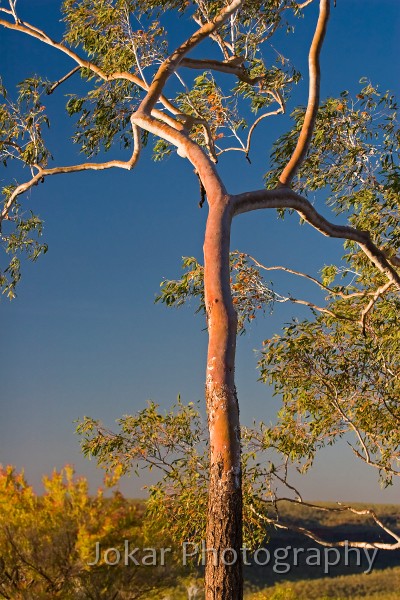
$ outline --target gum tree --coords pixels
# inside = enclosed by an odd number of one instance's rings
[[[24,251],[33,259],[46,250],[34,234],[41,234],[41,223],[37,216],[26,217],[22,207],[23,194],[53,175],[112,168],[133,169],[144,146],[153,138],[155,157],[160,158],[174,150],[193,165],[201,187],[201,203],[208,202],[208,216],[204,239],[204,301],[209,339],[205,393],[210,449],[206,547],[215,549],[220,557],[226,548],[239,557],[242,543],[242,485],[239,411],[234,379],[236,338],[238,323],[230,282],[230,230],[233,217],[252,210],[271,209],[296,211],[302,219],[326,236],[343,239],[357,246],[366,258],[371,269],[393,289],[399,289],[398,261],[390,245],[381,243],[360,226],[340,225],[327,221],[299,191],[298,181],[310,150],[318,114],[320,82],[319,59],[330,13],[330,0],[319,0],[319,14],[309,52],[309,92],[307,106],[281,153],[277,150],[277,169],[267,188],[239,194],[229,193],[216,168],[218,156],[229,151],[241,151],[248,158],[254,129],[266,118],[284,112],[292,85],[298,81],[299,75],[282,56],[280,65],[267,65],[262,58],[262,46],[282,27],[291,27],[294,17],[300,15],[312,1],[275,0],[194,1],[168,0],[65,0],[62,5],[65,34],[60,42],[18,15],[15,0],[10,0],[7,6],[2,2],[0,25],[17,33],[33,37],[42,44],[69,57],[73,68],[54,83],[35,76],[20,83],[18,97],[13,100],[3,88],[4,102],[1,111],[1,153],[4,164],[14,161],[29,168],[32,176],[21,183],[7,185],[3,190],[4,200],[1,214],[3,244],[12,258],[0,281],[11,297],[19,277],[19,255]],[[100,152],[114,149],[114,143],[121,142],[129,154],[127,160],[92,161],[69,166],[55,166],[45,141],[46,115],[46,96],[62,89],[62,84],[79,72],[85,82],[85,92],[79,84],[77,94],[68,98],[66,109],[75,120],[74,141],[90,159]],[[241,599],[243,586],[240,560],[218,561],[209,560],[206,569],[206,599]],[[173,49],[172,28],[187,39]],[[303,176],[303,193],[315,186]],[[188,17],[171,25],[168,17]],[[203,46],[202,58],[196,57]],[[254,121],[248,120],[252,110]]]

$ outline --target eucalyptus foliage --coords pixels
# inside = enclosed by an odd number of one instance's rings
[[[16,92],[0,87],[2,102],[0,109],[0,159],[5,167],[13,163],[12,175],[2,174],[1,245],[8,257],[0,270],[0,288],[12,300],[21,274],[21,258],[25,256],[34,261],[47,250],[47,245],[41,241],[43,223],[40,216],[26,207],[25,191],[44,182],[44,178],[27,181],[27,171],[33,178],[46,168],[58,168],[57,155],[53,157],[48,147],[50,122],[45,112],[50,95],[62,93],[62,82],[70,77],[81,78],[77,93],[64,93],[66,114],[71,117],[71,138],[78,151],[90,158],[121,148],[127,151],[134,146],[130,117],[147,90],[137,82],[150,81],[171,50],[170,30],[165,17],[184,20],[188,30],[210,21],[224,6],[224,1],[142,0],[65,0],[61,5],[61,19],[65,30],[59,43],[22,19],[12,3],[0,2],[0,9],[11,16],[29,32],[34,31],[38,39],[56,47],[73,58],[82,57],[83,63],[57,82],[51,82],[36,74],[21,81]],[[236,18],[223,25],[211,39],[210,62],[220,61],[224,68],[236,67],[236,77],[228,76],[219,84],[211,63],[198,71],[186,70],[169,86],[167,101],[181,119],[193,119],[189,126],[191,137],[215,158],[234,144],[244,151],[246,143],[239,138],[247,133],[252,122],[251,115],[278,103],[280,112],[293,84],[299,82],[300,74],[286,58],[278,53],[275,65],[261,51],[262,45],[279,29],[293,30],[295,18],[303,13],[294,0],[251,0],[244,4]],[[170,154],[172,148],[168,142],[141,132],[144,146],[151,139],[154,160],[160,160]]]
[[[238,317],[238,331],[243,332],[259,311],[271,311],[276,303],[289,302],[309,307],[311,318],[293,321],[264,345],[259,358],[260,379],[273,385],[283,404],[276,424],[243,431],[243,492],[247,543],[257,545],[265,534],[263,523],[269,522],[268,507],[277,505],[281,491],[298,494],[287,480],[291,464],[304,471],[311,465],[318,450],[345,436],[358,457],[378,470],[385,485],[399,474],[399,300],[394,286],[399,284],[399,147],[399,131],[396,100],[366,80],[354,99],[345,91],[337,98],[327,98],[319,107],[319,54],[329,13],[329,2],[323,2],[310,56],[310,94],[307,109],[298,106],[292,113],[292,128],[275,143],[265,183],[275,194],[263,190],[228,197],[213,167],[221,154],[238,149],[248,158],[254,127],[267,117],[285,112],[292,88],[301,78],[294,64],[277,52],[272,60],[267,56],[268,41],[279,29],[290,33],[306,5],[290,0],[251,0],[227,6],[225,0],[65,0],[62,4],[63,37],[59,43],[17,15],[14,1],[0,4],[2,26],[21,31],[62,52],[74,62],[75,68],[53,83],[35,76],[22,81],[14,95],[2,88],[3,103],[0,112],[0,156],[5,167],[13,161],[21,178],[4,181],[1,240],[11,262],[3,268],[0,283],[10,298],[20,277],[20,257],[25,252],[33,261],[48,248],[40,242],[42,221],[22,205],[23,194],[51,175],[90,169],[133,168],[142,147],[152,143],[154,159],[161,160],[176,147],[180,156],[189,156],[207,190],[220,189],[213,202],[227,202],[233,216],[254,208],[291,207],[323,234],[355,241],[345,242],[343,261],[336,265],[321,265],[320,278],[285,267],[263,265],[241,252],[230,254],[231,290]],[[166,523],[174,539],[197,540],[204,536],[210,448],[196,407],[179,404],[165,415],[153,403],[137,415],[122,417],[117,434],[88,417],[79,426],[85,454],[92,455],[117,477],[135,467],[160,468],[163,480],[152,488],[149,507],[155,523]],[[75,166],[51,168],[52,155],[47,143],[46,99],[79,72],[80,80],[76,93],[66,95],[66,111],[70,119],[73,143],[86,160],[113,150],[130,154],[127,161],[83,162]],[[158,300],[177,307],[194,297],[200,311],[205,311],[204,268],[195,258],[184,260],[185,273],[179,280],[164,280]],[[262,275],[278,269],[304,279],[320,291],[306,299],[279,292]],[[316,194],[354,227],[343,227],[327,222],[319,211],[296,191],[310,196]],[[196,32],[176,49],[170,22],[184,23],[184,31]],[[208,56],[198,59],[186,55],[206,38]],[[221,370],[234,372],[223,351]],[[217,284],[224,288],[221,272],[228,273],[227,264],[221,266]],[[222,301],[230,308],[229,290]],[[231,399],[236,397],[232,379]],[[226,310],[228,321],[234,310]],[[266,451],[267,460],[258,459]]]

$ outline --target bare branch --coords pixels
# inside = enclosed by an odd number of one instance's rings
[[[239,143],[241,143],[243,147],[232,147],[221,149],[217,154],[217,156],[230,151],[237,151],[244,152],[246,157],[250,161],[249,156],[252,137],[255,129],[260,122],[264,119],[268,117],[273,116],[284,113],[284,109],[282,107],[274,111],[270,111],[259,116],[254,122],[250,128],[247,139],[246,146],[242,142],[239,138]]]
[[[350,240],[356,242],[372,262],[396,287],[400,290],[400,276],[390,263],[384,252],[377,247],[371,240],[369,233],[365,231],[361,231],[349,226],[336,225],[328,221],[319,213],[315,209],[308,200],[287,187],[281,187],[274,190],[260,190],[231,196],[231,201],[233,216],[253,210],[265,208],[288,208],[296,210],[303,219],[327,237]]]
[[[229,74],[236,75],[238,79],[247,83],[253,85],[265,79],[265,75],[262,75],[252,78],[248,74],[246,70],[242,65],[245,59],[242,57],[234,56],[223,62],[211,59],[194,59],[186,58],[182,59],[179,66],[193,69],[208,70],[206,69],[222,72]]]
[[[305,8],[307,6],[313,2],[315,0],[306,0],[305,2],[301,3],[297,3],[298,8],[301,9]]]
[[[330,0],[320,0],[320,9],[318,21],[309,54],[309,93],[308,102],[303,124],[296,147],[288,163],[279,178],[281,185],[290,185],[306,154],[312,137],[319,105],[320,87],[320,69],[319,58],[322,45],[325,36],[330,10]]]
[[[16,0],[9,0],[10,11],[14,18],[16,23],[19,23],[20,21],[16,13],[16,9],[15,4],[16,6]]]
[[[67,80],[82,68],[79,65],[74,68],[68,73],[57,81],[53,83],[49,89],[47,90],[47,94],[49,95],[53,93],[56,88]]]
[[[270,111],[259,116],[254,122],[250,128],[247,139],[246,147],[245,150],[246,156],[247,158],[250,152],[250,147],[253,133],[258,124],[263,120],[268,117],[273,116],[280,114],[282,114],[285,112],[284,105],[283,107],[282,103],[280,108],[274,111]]]
[[[13,12],[9,9],[8,9],[1,7],[0,8],[0,12],[3,12],[12,16],[13,16]]]
[[[278,498],[272,502],[259,499],[266,504],[276,504],[277,502],[288,501],[298,505],[310,507],[317,510],[337,512],[350,512],[357,515],[371,517],[378,526],[396,541],[394,543],[374,542],[362,542],[345,540],[335,541],[327,541],[322,538],[316,533],[307,528],[283,522],[281,519],[277,520],[257,511],[253,506],[250,507],[253,513],[261,519],[274,526],[289,531],[293,531],[304,535],[319,544],[326,547],[343,547],[350,546],[356,548],[372,549],[391,550],[396,550],[400,548],[400,537],[393,531],[386,527],[373,510],[369,509],[358,509],[348,506],[343,506],[336,508],[323,507],[309,503],[287,498]]]

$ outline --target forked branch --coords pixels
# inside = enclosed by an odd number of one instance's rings
[[[242,4],[244,0],[233,0],[230,4],[223,9],[213,20],[203,25],[182,44],[164,61],[158,70],[149,88],[148,93],[139,108],[138,113],[149,114],[157,102],[169,77],[174,73],[188,52],[195,48],[198,44],[220,28],[226,21]]]
[[[57,42],[48,36],[44,31],[25,22],[12,23],[0,18],[0,25],[8,29],[15,30],[30,36],[52,47],[66,55],[74,61],[77,65],[76,70],[80,68],[87,69],[99,77],[102,81],[113,81],[123,79],[133,83],[146,92],[148,91],[148,85],[139,77],[132,73],[125,71],[119,71],[109,74],[106,73],[94,63],[83,58],[62,43]],[[172,104],[166,97],[160,95],[158,99],[165,107],[168,110],[174,115],[180,114],[179,109]],[[176,122],[161,111],[154,109],[151,111],[157,118],[163,121],[168,121],[171,126],[176,126]],[[60,79],[51,91],[71,76],[76,71],[72,69],[64,78]]]

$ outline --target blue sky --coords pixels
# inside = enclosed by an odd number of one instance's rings
[[[202,316],[193,316],[193,306],[174,311],[153,303],[161,280],[179,276],[181,256],[194,255],[201,260],[206,208],[198,209],[198,183],[189,164],[175,155],[161,164],[151,162],[149,152],[144,152],[134,172],[113,171],[52,177],[31,193],[27,204],[44,219],[49,252],[36,263],[23,264],[23,278],[13,303],[2,297],[0,305],[1,333],[0,350],[1,380],[0,462],[25,468],[28,480],[39,488],[41,475],[70,462],[96,486],[103,476],[81,455],[73,421],[88,414],[111,425],[119,416],[139,410],[149,398],[168,408],[180,393],[184,402],[202,398],[207,341]],[[359,79],[365,75],[384,90],[397,92],[399,69],[398,53],[399,15],[397,0],[339,0],[332,12],[322,58],[322,98],[349,89],[357,92]],[[296,216],[280,222],[273,211],[240,216],[233,225],[232,247],[248,252],[267,264],[282,264],[314,274],[341,255],[341,242],[325,239],[308,227],[299,227]],[[311,474],[300,483],[306,499],[395,502],[399,500],[399,486],[380,492],[376,475],[357,463],[344,444],[323,453]],[[237,382],[243,423],[273,419],[280,403],[257,379],[255,349],[293,315],[305,314],[292,307],[283,307],[261,319],[238,341]],[[37,72],[56,80],[74,66],[67,58],[20,34],[0,30],[1,71],[4,82],[9,89],[24,77]],[[261,188],[272,142],[288,127],[288,117],[276,117],[261,124],[254,138],[251,166],[240,153],[225,155],[218,166],[230,192]],[[306,70],[308,47],[316,17],[316,7],[311,6],[292,37],[279,36],[273,47],[290,57],[304,76],[287,109],[306,101],[307,86]],[[51,102],[52,132],[51,144],[56,164],[74,164],[80,160],[71,144],[64,144],[70,135],[62,108],[62,94],[74,91],[72,79]],[[22,18],[48,30],[53,37],[60,37],[59,2],[48,0],[32,3],[19,0]],[[146,480],[132,478],[123,483],[124,492],[138,496]],[[189,29],[180,19],[173,34],[180,41]],[[296,282],[281,280],[282,292],[300,290]]]

